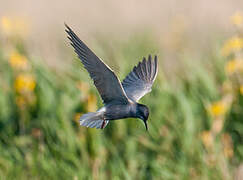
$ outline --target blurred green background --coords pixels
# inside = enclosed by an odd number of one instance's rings
[[[243,20],[243,1],[212,1],[207,0],[199,2],[190,1],[151,1],[131,1],[114,2],[110,0],[100,2],[96,0],[91,2],[37,1],[24,0],[21,4],[17,1],[1,2],[0,15],[0,173],[1,179],[146,179],[243,179]],[[79,126],[79,117],[84,113],[95,111],[102,106],[101,99],[86,71],[74,52],[66,37],[64,30],[64,21],[68,24],[88,46],[112,68],[122,80],[143,57],[157,54],[159,58],[159,72],[151,93],[145,96],[140,102],[146,104],[150,109],[150,116],[148,122],[149,132],[146,132],[142,121],[137,119],[128,119],[109,123],[104,130],[91,129]]]

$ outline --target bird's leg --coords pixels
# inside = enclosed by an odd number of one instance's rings
[[[103,122],[101,128],[102,130],[104,128],[106,124],[106,120],[103,120]]]
[[[102,115],[103,122],[102,123],[101,129],[103,129],[105,127],[106,123],[106,121],[104,115]]]

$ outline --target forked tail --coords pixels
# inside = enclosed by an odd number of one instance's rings
[[[90,112],[86,114],[83,115],[80,119],[80,125],[83,126],[92,128],[101,129],[105,128],[109,121],[110,120],[104,120],[103,117],[103,113],[105,112],[101,111],[96,111],[98,112]]]

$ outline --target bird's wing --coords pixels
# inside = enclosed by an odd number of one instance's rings
[[[157,56],[155,56],[154,60],[152,60],[150,54],[147,61],[144,57],[142,62],[139,62],[139,64],[133,68],[133,70],[128,74],[124,80],[123,79],[122,85],[128,98],[132,99],[133,101],[137,101],[146,94],[150,92],[154,81],[157,75],[158,69]]]
[[[119,80],[112,70],[87,47],[78,37],[72,30],[70,27],[65,24],[66,28],[66,32],[68,33],[71,44],[74,48],[79,57],[84,65],[84,66],[89,73],[91,78],[92,78],[97,89],[103,100],[103,103],[106,104],[112,101],[118,101],[125,102],[125,104],[128,100],[120,81]]]

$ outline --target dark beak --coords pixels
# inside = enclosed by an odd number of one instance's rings
[[[143,121],[145,125],[146,130],[148,131],[147,121]]]

